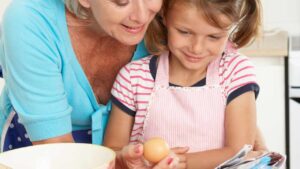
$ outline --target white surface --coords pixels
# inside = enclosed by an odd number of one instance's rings
[[[297,169],[299,168],[300,152],[300,138],[299,129],[300,123],[299,125],[300,113],[300,104],[293,100],[290,100],[290,169]]]
[[[256,67],[256,71],[257,77],[260,87],[260,92],[257,101],[257,115],[258,125],[262,132],[266,142],[267,146],[270,150],[278,152],[286,155],[285,146],[285,104],[284,81],[284,62],[283,57],[253,57],[251,58],[254,63]]]
[[[290,84],[288,85],[292,86],[296,87],[296,86],[300,87],[300,51],[292,51],[290,52],[289,63],[289,76]],[[300,90],[299,91],[300,93]]]
[[[298,0],[261,0],[263,6],[264,26],[266,29],[275,28],[279,28],[284,29],[288,31],[292,34],[296,34],[300,35],[300,12],[299,8],[300,6],[300,1]]]
[[[289,101],[290,108],[289,106],[290,113],[289,111],[289,119],[290,125],[289,123],[290,131],[290,169],[298,169],[299,167],[300,153],[300,136],[299,132],[300,124],[300,104],[295,101],[291,99]],[[290,86],[289,90],[290,98],[300,98],[300,88],[290,88],[293,87],[300,87],[300,50],[296,50],[294,49],[290,51],[289,64],[289,78]],[[293,44],[291,45],[296,47],[298,45],[299,47],[299,44]]]
[[[115,159],[115,153],[111,150],[107,148],[101,146],[89,144],[63,143],[57,144],[51,144],[35,146],[17,149],[0,154],[0,163],[8,166],[14,169],[108,169],[110,163]]]
[[[298,88],[289,88],[289,97],[292,98],[300,98],[300,89]],[[300,109],[297,110],[300,112]],[[300,87],[299,85],[298,87]],[[300,129],[300,126],[299,127]]]

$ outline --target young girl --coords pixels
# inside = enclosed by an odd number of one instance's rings
[[[107,146],[119,149],[130,142],[135,143],[142,142],[154,136],[159,136],[165,139],[171,147],[189,147],[189,152],[178,155],[182,160],[178,168],[213,168],[235,154],[245,144],[254,144],[256,132],[256,120],[255,99],[258,93],[259,89],[254,72],[254,67],[247,57],[232,51],[249,43],[259,32],[260,20],[260,0],[165,0],[164,8],[162,12],[162,23],[153,24],[148,33],[147,44],[153,44],[148,48],[159,57],[151,56],[128,64],[121,70],[115,82],[112,90],[113,102],[113,107],[106,133],[105,142]],[[187,161],[185,166],[185,157]]]

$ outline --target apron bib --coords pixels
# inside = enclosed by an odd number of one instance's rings
[[[222,88],[219,84],[219,72],[218,74],[220,58],[214,60],[208,67],[206,79],[206,85],[201,87],[169,87],[169,59],[168,52],[160,56],[155,84],[148,107],[148,111],[146,115],[141,135],[139,140],[143,142],[153,137],[161,137],[166,140],[171,147],[179,147],[188,146],[191,152],[203,151],[206,150],[220,148],[224,146],[224,122],[226,99]]]

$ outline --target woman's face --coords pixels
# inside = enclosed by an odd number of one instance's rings
[[[162,5],[162,0],[79,0],[84,7],[91,8],[94,18],[100,27],[101,31],[109,35],[124,44],[129,45],[135,45],[139,43],[143,38],[147,29],[149,24],[160,9]]]

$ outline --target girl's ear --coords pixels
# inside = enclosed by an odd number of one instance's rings
[[[90,8],[91,7],[90,0],[78,0],[81,5],[86,8]]]

